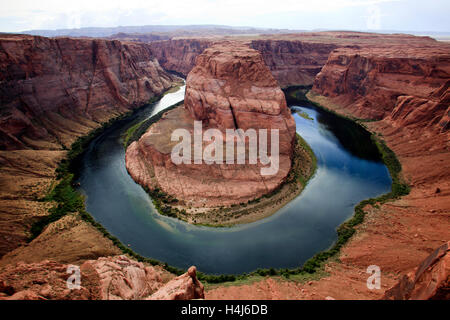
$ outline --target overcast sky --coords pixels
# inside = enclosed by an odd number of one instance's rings
[[[15,32],[33,29],[58,29],[65,28],[155,25],[217,24],[237,26],[248,26],[272,28],[304,29],[308,30],[320,28],[331,29],[364,30],[437,31],[450,32],[450,0],[276,0],[192,0],[74,0],[70,1],[50,0],[0,0],[0,32]]]

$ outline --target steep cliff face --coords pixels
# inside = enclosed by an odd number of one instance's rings
[[[128,171],[137,182],[151,189],[159,188],[166,193],[184,202],[189,206],[208,208],[245,202],[271,192],[283,182],[291,168],[292,152],[295,139],[295,123],[286,104],[283,93],[258,52],[238,43],[226,42],[207,49],[197,58],[196,67],[188,74],[184,108],[178,108],[169,112],[157,123],[151,126],[140,140],[131,144],[126,153],[126,163]],[[171,150],[177,143],[170,140],[171,133],[176,129],[186,129],[193,137],[194,131],[194,120],[201,120],[204,132],[211,128],[219,129],[220,141],[235,140],[225,135],[225,129],[279,129],[279,170],[274,174],[265,176],[261,175],[261,161],[251,165],[248,160],[248,151],[244,165],[236,163],[237,153],[232,154],[234,164],[225,164],[225,151],[223,157],[223,164],[174,164],[171,160]],[[271,151],[270,136],[267,150]],[[208,144],[204,141],[203,148]]]
[[[445,45],[424,48],[406,47],[358,49],[340,49],[335,51],[330,55],[326,64],[318,75],[314,83],[313,92],[329,98],[337,104],[343,107],[357,117],[375,119],[379,120],[388,116],[399,125],[410,125],[419,121],[423,127],[435,125],[443,121],[440,125],[443,130],[447,125],[443,118],[447,111],[449,98],[450,60],[450,47]]]
[[[316,75],[321,69],[326,62],[330,52],[339,46],[332,43],[312,43],[295,40],[274,40],[269,39],[265,40],[238,41],[242,44],[245,44],[260,52],[266,64],[281,87],[293,85],[312,85]],[[175,71],[185,76],[191,71],[195,64],[195,60],[204,50],[220,40],[194,39],[176,39],[178,40],[156,41],[149,44],[154,54],[162,66],[167,70]]]
[[[148,266],[122,255],[123,256],[103,257],[96,260],[88,260],[79,267],[79,289],[69,288],[67,282],[74,286],[78,283],[68,277],[76,275],[75,267],[46,260],[38,263],[9,265],[0,272],[0,300],[140,300],[144,299],[155,300],[183,300],[204,298],[203,285],[197,280],[195,267],[191,267],[188,272],[176,278],[159,267]]]
[[[195,64],[195,59],[208,47],[212,45],[213,41],[204,39],[177,39],[179,40],[155,41],[150,43],[149,45],[154,55],[162,66],[167,70],[174,71],[186,77]]]
[[[358,231],[359,236],[352,238],[341,254],[341,261],[349,269],[363,270],[373,262],[381,268],[385,278],[389,277],[389,272],[406,273],[416,267],[438,247],[450,240],[450,151],[448,123],[450,65],[449,61],[450,45],[442,43],[427,41],[421,45],[419,41],[404,44],[357,50],[339,49],[333,52],[315,82],[312,93],[308,95],[314,101],[338,113],[349,116],[380,119],[379,121],[363,122],[365,126],[383,140],[394,151],[402,166],[402,177],[411,187],[410,193],[394,201],[382,204],[378,208],[367,206],[365,221]],[[426,272],[410,276],[400,286],[416,287],[415,297],[425,298],[434,296],[432,286],[445,284],[446,278],[441,276],[441,271],[447,269],[447,257],[440,262],[428,264]],[[403,291],[409,294],[413,291]]]
[[[335,43],[312,43],[295,40],[252,40],[250,46],[254,49],[260,52],[266,64],[281,87],[285,87],[295,85],[304,85],[308,86],[313,84],[315,78],[325,64],[331,51],[338,47]]]
[[[59,148],[61,144],[68,146],[78,136],[98,124],[146,102],[170,87],[173,77],[162,69],[146,45],[131,43],[127,44],[116,41],[61,38],[54,39],[28,36],[3,35],[0,39],[0,67],[3,71],[0,75],[1,86],[0,91],[1,114],[0,149],[24,149],[29,148],[40,149]]]
[[[295,134],[295,124],[286,103],[283,93],[265,65],[261,55],[258,51],[251,49],[244,45],[236,44],[231,42],[217,45],[207,49],[197,59],[196,67],[188,74],[185,99],[185,107],[196,120],[204,121],[206,125],[210,125],[222,129],[248,129],[277,128],[281,130],[280,136],[287,141],[281,143],[281,153],[288,154],[292,152],[292,141]]]
[[[419,37],[402,34],[383,34],[352,32],[314,32],[307,33],[276,35],[264,35],[245,38],[234,38],[233,40],[247,45],[260,52],[266,64],[281,87],[300,85],[309,86],[313,84],[315,77],[326,63],[329,55],[334,49],[341,48],[360,49],[378,48],[382,46],[389,50],[393,47],[403,46],[400,50],[413,46],[420,49],[425,46],[436,46],[436,41],[428,37]],[[220,38],[202,38],[181,39],[162,41],[157,41],[150,43],[153,52],[163,67],[180,73],[186,76],[194,66],[196,57],[205,49],[215,43],[221,41]]]
[[[147,45],[104,40],[60,38],[54,39],[21,35],[2,35],[0,37],[0,194],[0,256],[15,248],[26,241],[30,227],[39,217],[48,215],[49,203],[35,200],[43,197],[51,189],[58,163],[66,154],[64,147],[68,147],[79,137],[100,126],[103,122],[120,115],[146,102],[170,87],[175,78],[161,68]]]

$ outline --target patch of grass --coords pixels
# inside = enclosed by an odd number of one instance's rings
[[[150,126],[160,120],[163,115],[167,112],[174,109],[180,105],[184,104],[184,100],[171,106],[161,111],[155,115],[132,126],[127,130],[123,139],[123,144],[125,149],[133,142],[138,140],[147,130]]]
[[[301,117],[307,120],[315,120],[309,116],[306,112],[298,110],[298,111],[295,112]]]
[[[39,220],[32,225],[30,231],[31,235],[29,239],[30,241],[38,236],[48,224],[58,220],[70,212],[78,212],[84,208],[84,197],[73,188],[71,184],[73,178],[73,174],[66,174],[51,192],[42,201],[55,201],[56,205],[49,210],[50,214]]]
[[[142,122],[140,122],[132,126],[127,130],[123,139],[123,144],[125,147],[125,148],[132,142],[129,142],[130,140],[134,135],[136,130],[140,129],[139,128],[142,124]]]

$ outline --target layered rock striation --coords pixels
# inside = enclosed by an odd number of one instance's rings
[[[176,39],[172,40],[156,41],[150,43],[149,45],[154,55],[158,60],[162,67],[168,70],[176,72],[186,77],[195,65],[195,60],[205,49],[213,44],[213,40],[203,39]]]
[[[331,53],[326,64],[316,78],[314,83],[313,92],[329,98],[334,103],[343,107],[357,117],[379,120],[388,117],[400,125],[405,126],[418,122],[423,126],[439,125],[444,131],[449,124],[444,120],[450,100],[449,92],[450,80],[450,46],[446,45],[425,46],[425,48],[405,47],[358,49],[339,49]]]
[[[15,248],[26,241],[30,227],[39,218],[47,215],[51,204],[36,200],[45,196],[52,187],[58,162],[66,156],[66,151],[76,139],[101,126],[103,122],[124,114],[156,97],[174,84],[175,77],[163,70],[147,45],[143,44],[95,39],[47,38],[35,36],[1,34],[0,39],[0,192],[0,256]]]
[[[126,163],[129,173],[137,182],[151,190],[158,189],[179,200],[187,206],[208,208],[243,203],[269,193],[279,187],[285,180],[291,168],[293,149],[295,141],[295,124],[286,103],[283,93],[257,51],[239,43],[225,42],[206,49],[197,59],[195,68],[188,74],[184,106],[168,112],[142,136],[140,140],[131,144],[126,153]],[[203,132],[208,129],[217,129],[220,134],[220,140],[224,142],[237,140],[226,135],[226,130],[244,130],[277,129],[279,133],[279,170],[273,175],[262,175],[260,170],[263,166],[259,160],[255,165],[248,162],[248,147],[245,151],[247,161],[243,164],[214,163],[188,164],[183,163],[175,165],[171,159],[171,150],[178,143],[170,140],[173,130],[183,128],[194,137],[194,121],[201,121]],[[271,138],[269,137],[267,149],[270,154]],[[238,152],[232,155],[235,161],[238,156]],[[209,145],[203,141],[203,147]]]
[[[260,52],[266,64],[281,87],[286,87],[294,85],[299,86],[311,86],[316,76],[325,64],[331,51],[338,47],[335,43],[314,43],[297,40],[269,40],[255,40],[251,41],[251,47]]]
[[[390,273],[406,273],[418,265],[438,247],[450,240],[450,161],[450,133],[448,129],[449,63],[450,45],[420,38],[410,43],[361,49],[338,49],[331,54],[327,64],[317,77],[309,98],[327,108],[346,116],[379,120],[362,123],[366,128],[374,133],[393,150],[401,164],[401,178],[408,183],[411,189],[408,195],[376,207],[367,206],[365,223],[357,230],[360,235],[352,239],[343,250],[341,260],[347,267],[362,270],[374,262],[381,268],[384,277],[388,278]],[[388,164],[395,165],[391,159],[387,158]],[[408,283],[415,281],[413,276]]]
[[[296,86],[312,86],[316,76],[327,62],[328,57],[332,51],[339,48],[356,49],[367,49],[384,47],[388,49],[401,46],[405,48],[412,46],[419,48],[436,46],[436,41],[428,37],[420,37],[404,34],[384,34],[338,31],[340,32],[308,32],[293,34],[249,36],[244,38],[236,37],[232,39],[248,46],[260,52],[266,64],[281,87]],[[149,43],[153,53],[165,69],[175,71],[186,76],[194,66],[196,57],[202,53],[204,49],[222,40],[217,37],[191,37],[191,38],[156,41]]]
[[[0,63],[1,73],[0,102],[1,106],[0,125],[0,149],[42,149],[57,148],[63,145],[69,147],[74,138],[99,123],[121,114],[148,101],[172,86],[173,76],[163,70],[147,45],[95,39],[46,38],[21,35],[1,35],[0,40]]]

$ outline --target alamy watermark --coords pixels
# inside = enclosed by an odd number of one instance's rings
[[[71,290],[75,289],[78,290],[81,288],[81,276],[80,267],[75,265],[68,265],[66,272],[70,275],[66,281],[67,288]]]
[[[366,273],[371,274],[368,278],[366,283],[369,290],[380,289],[381,289],[381,270],[379,266],[375,265],[371,265],[367,267]]]
[[[172,132],[171,141],[181,141],[173,147],[171,154],[171,159],[174,164],[200,164],[204,163],[209,165],[214,164],[246,164],[247,154],[246,150],[248,150],[248,164],[256,165],[259,161],[265,167],[261,167],[260,172],[263,176],[273,175],[277,174],[279,167],[279,129],[249,129],[245,130],[239,129],[225,129],[225,156],[224,153],[224,137],[223,132],[218,129],[210,128],[203,132],[202,121],[194,121],[194,126],[193,139],[188,129],[177,129]],[[268,153],[268,131],[270,131],[270,156]],[[203,149],[203,142],[207,145]]]

